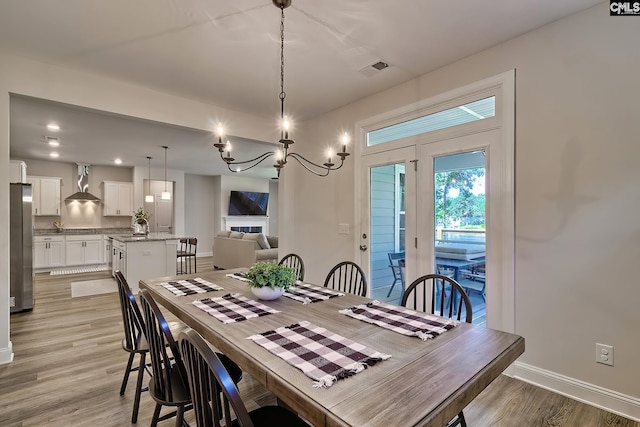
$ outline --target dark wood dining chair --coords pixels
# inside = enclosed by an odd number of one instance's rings
[[[151,424],[152,427],[156,426],[158,422],[176,416],[176,427],[184,425],[184,411],[191,403],[186,374],[176,343],[165,319],[151,295],[148,291],[142,290],[140,294],[140,301],[145,323],[145,333],[149,347],[153,376],[149,383],[149,392],[156,404]],[[175,411],[160,417],[160,413],[163,406],[176,407]]]
[[[138,372],[134,399],[134,403],[131,422],[135,424],[137,420],[139,409],[141,393],[146,390],[142,388],[145,369],[146,356],[149,351],[149,347],[145,338],[144,331],[144,321],[135,298],[126,280],[120,271],[115,272],[118,288],[124,331],[124,337],[122,341],[122,348],[129,353],[129,357],[120,390],[120,396],[125,394],[129,376],[131,372]],[[134,359],[136,354],[139,356],[139,361],[138,366],[133,366]]]
[[[278,265],[284,265],[288,267],[293,268],[296,274],[297,280],[302,281],[304,280],[305,270],[304,263],[302,259],[299,255],[292,253],[286,255],[279,261]]]
[[[402,306],[411,308],[416,310],[439,315],[443,317],[454,318],[460,322],[464,304],[465,323],[472,323],[473,317],[473,313],[471,301],[462,286],[451,277],[439,274],[428,274],[415,279],[406,290],[401,301]],[[450,427],[458,426],[467,427],[466,421],[462,410],[458,415],[445,426]]]
[[[248,412],[230,375],[219,357],[196,331],[188,330],[179,334],[179,348],[185,365],[196,418],[197,427],[221,427],[224,420],[224,426],[256,427],[269,426],[310,427],[295,414],[280,406],[265,406]],[[236,419],[232,421],[231,408]],[[222,400],[216,399],[222,393]]]
[[[342,261],[332,268],[325,279],[324,286],[338,291],[350,293],[362,296],[366,296],[367,290],[367,280],[363,270],[356,263],[349,261]]]
[[[158,422],[176,416],[176,427],[184,424],[184,411],[191,408],[191,400],[188,388],[188,382],[184,365],[176,342],[164,316],[148,291],[142,290],[140,296],[140,300],[146,328],[145,332],[149,346],[153,377],[149,384],[149,391],[156,404],[151,426],[156,426]],[[236,385],[242,378],[242,371],[234,362],[224,355],[218,354]],[[176,407],[176,411],[160,417],[161,406],[169,406]]]
[[[197,238],[180,238],[176,254],[178,265],[177,274],[189,274],[197,272]]]

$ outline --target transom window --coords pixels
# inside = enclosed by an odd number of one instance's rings
[[[388,142],[433,131],[493,117],[495,116],[495,96],[486,98],[462,105],[396,124],[372,131],[367,133],[367,146],[371,146]]]

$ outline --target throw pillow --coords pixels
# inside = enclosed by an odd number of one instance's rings
[[[257,241],[261,247],[261,249],[270,249],[271,247],[266,237],[263,233],[258,233],[258,236]]]
[[[231,238],[242,239],[245,233],[243,232],[241,232],[231,231],[229,237]]]
[[[218,232],[216,236],[219,237],[229,237],[230,233],[230,231],[228,230],[222,230]]]
[[[259,250],[262,248],[261,247],[258,241],[258,235],[261,233],[245,233],[243,237],[241,238],[244,240],[253,240],[255,243],[255,250]]]
[[[278,248],[278,236],[266,236],[268,242],[270,246],[270,248]]]

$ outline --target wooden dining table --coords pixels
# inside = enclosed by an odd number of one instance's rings
[[[443,426],[466,406],[524,352],[524,338],[513,334],[462,323],[433,339],[424,341],[340,314],[339,310],[371,301],[367,298],[349,294],[305,305],[301,302],[284,296],[272,301],[260,302],[281,312],[239,322],[225,324],[192,304],[197,299],[218,297],[230,293],[237,293],[256,300],[246,283],[226,275],[239,269],[141,280],[139,288],[148,290],[156,302],[199,333],[211,344],[236,362],[242,370],[260,382],[282,402],[315,426]],[[307,321],[375,350],[393,356],[357,374],[335,382],[330,388],[313,388],[313,381],[301,371],[257,344],[247,337],[301,322]],[[162,286],[162,282],[183,280],[198,277],[225,288],[220,291],[178,297]]]

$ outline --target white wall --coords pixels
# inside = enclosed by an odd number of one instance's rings
[[[186,174],[185,177],[185,235],[198,238],[198,246],[197,251],[199,256],[212,256],[212,250],[214,231],[214,218],[213,213],[217,206],[214,196],[214,177]]]
[[[269,234],[271,235],[278,236],[278,221],[279,195],[279,191],[278,180],[269,180],[269,200],[268,204],[269,224]]]
[[[172,234],[179,236],[185,236],[185,206],[186,194],[185,173],[182,171],[167,169],[166,174],[167,182],[173,182],[173,227]],[[137,166],[133,168],[133,179],[134,187],[133,204],[134,210],[144,206],[145,188],[144,183],[145,179],[148,179],[149,173],[148,167]],[[152,176],[164,176],[164,169],[157,169],[151,168],[151,172]]]
[[[640,419],[640,376],[637,366],[640,356],[640,341],[638,337],[640,291],[633,266],[640,260],[640,222],[637,217],[640,200],[640,169],[637,165],[640,156],[637,83],[640,69],[640,20],[610,17],[605,1],[595,7],[523,35],[505,43],[335,111],[319,119],[296,127],[305,131],[296,135],[296,149],[315,159],[322,154],[315,149],[341,129],[353,129],[355,122],[516,68],[516,332],[526,338],[526,353],[520,358],[521,374],[531,380],[568,388],[563,391]],[[301,254],[306,261],[308,280],[319,282],[335,262],[355,257],[355,237],[337,234],[338,222],[354,224],[354,173],[352,160],[343,170],[319,179],[294,166],[286,166],[279,183],[286,213],[281,215],[281,247]],[[615,345],[615,368],[595,363],[595,342]]]
[[[0,52],[0,149],[0,178],[0,182],[9,182],[8,172],[9,156],[9,94],[12,93],[46,99],[116,113],[203,130],[211,129],[219,117],[224,117],[230,128],[243,129],[243,137],[259,140],[261,136],[272,132],[272,124],[270,120],[179,97],[82,71],[55,66]],[[0,300],[0,363],[10,362],[13,356],[9,336],[9,253],[9,216],[8,205],[9,199],[8,186],[0,186],[0,214]],[[184,220],[184,177],[167,176],[176,182],[176,221]],[[141,206],[143,198],[141,183],[148,172],[146,168],[136,168],[133,179],[139,189],[134,193],[134,202]],[[176,234],[183,233],[185,229],[176,229]]]

